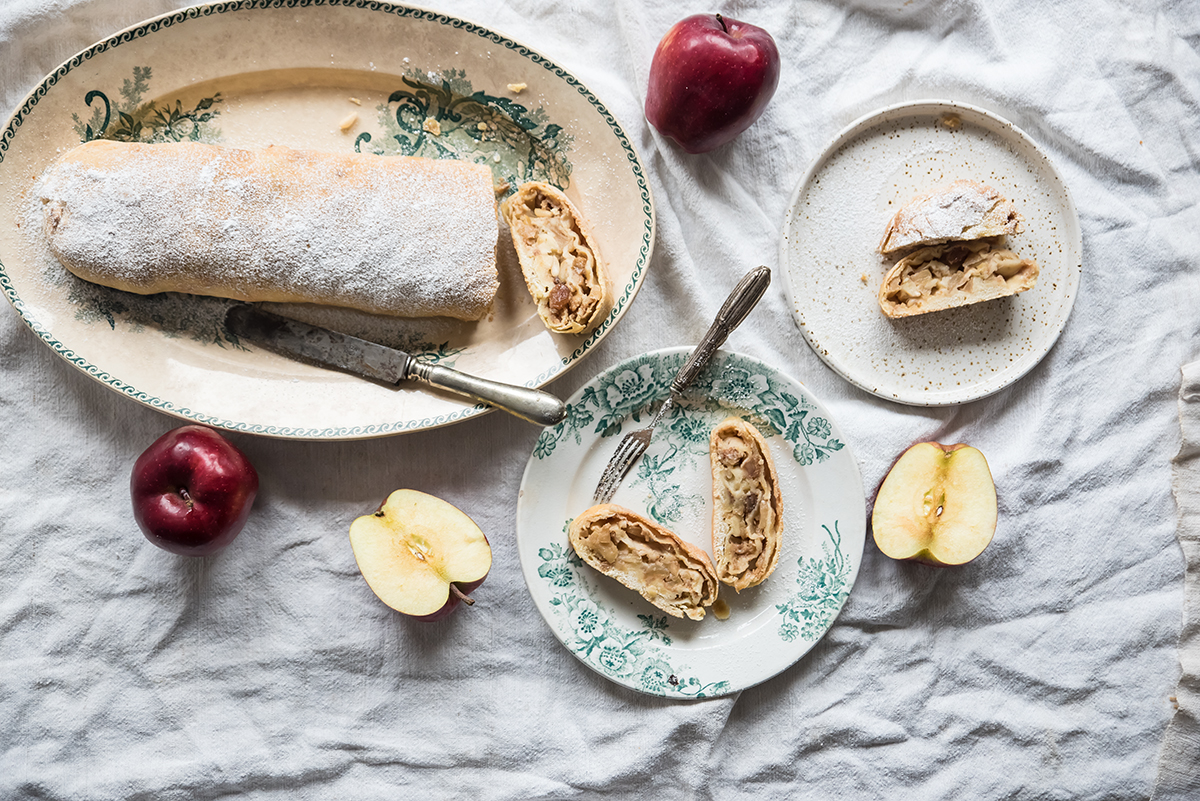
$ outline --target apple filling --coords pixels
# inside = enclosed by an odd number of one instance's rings
[[[581,333],[599,318],[606,292],[605,282],[599,257],[581,218],[565,195],[547,184],[524,184],[503,206],[528,288],[538,307],[539,313],[550,330],[562,333]]]
[[[1022,292],[1035,286],[1039,267],[1034,260],[1021,258],[1010,250],[996,247],[993,240],[976,240],[922,248],[898,262],[886,276],[879,294],[879,303],[885,315],[896,318],[921,314],[994,299]]]
[[[781,498],[774,466],[764,440],[748,423],[731,417],[719,425],[711,435],[710,450],[713,479],[713,535],[718,579],[739,591],[760,583],[770,575],[778,561],[782,529]]]
[[[705,608],[716,600],[717,580],[708,556],[701,550],[681,540],[667,529],[631,511],[605,503],[587,510],[573,521],[569,531],[569,539],[576,553],[593,568],[638,592],[648,601],[673,616],[701,620],[705,615]]]

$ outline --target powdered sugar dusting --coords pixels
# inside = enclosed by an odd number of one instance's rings
[[[73,272],[88,281],[144,294],[173,291],[257,301],[314,302],[406,317],[447,316],[475,321],[486,314],[499,287],[496,260],[498,229],[491,171],[462,161],[332,154],[275,147],[252,151],[189,143],[148,145],[93,141],[73,150],[46,172],[34,189],[34,197],[43,205],[47,237],[54,254]]]
[[[949,238],[959,236],[966,227],[984,217],[999,200],[995,191],[966,181],[957,181],[946,188],[933,192],[915,204],[910,210],[912,226],[926,231],[928,237]]]
[[[912,199],[898,212],[889,224],[880,247],[881,252],[889,253],[918,244],[932,244],[959,238],[973,238],[1005,232],[988,228],[989,215],[1004,200],[994,188],[968,180],[957,180],[947,185],[937,187]],[[988,230],[973,232],[973,237],[967,234],[974,228],[984,228]]]

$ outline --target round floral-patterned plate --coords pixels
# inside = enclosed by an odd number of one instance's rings
[[[286,438],[353,439],[435,427],[483,414],[489,408],[418,385],[391,388],[300,363],[239,342],[222,328],[228,301],[181,294],[142,296],[88,284],[67,272],[51,255],[41,234],[41,212],[30,192],[36,178],[59,153],[93,138],[157,142],[193,140],[243,147],[279,145],[337,152],[465,159],[490,166],[498,188],[538,179],[563,188],[590,221],[610,273],[613,303],[608,316],[586,336],[561,336],[547,332],[527,291],[505,226],[497,249],[501,288],[490,315],[476,324],[446,319],[406,320],[313,306],[270,304],[283,313],[407,350],[419,358],[508,383],[540,387],[578,363],[621,320],[643,280],[654,239],[654,209],[642,164],[619,123],[591,91],[563,68],[518,42],[476,24],[425,10],[369,0],[231,0],[171,12],[113,35],[63,63],[31,92],[0,133],[0,286],[29,327],[63,358],[112,389],[175,416],[224,428]]]
[[[1049,351],[1064,328],[1073,306],[1082,271],[1081,229],[1069,190],[1047,155],[1020,128],[991,112],[967,104],[933,100],[893,105],[862,117],[837,135],[800,182],[786,216],[779,258],[797,325],[819,357],[851,383],[880,397],[911,405],[938,406],[968,402],[996,393],[1026,375]],[[877,301],[882,280],[892,263],[874,250],[895,210],[917,194],[959,177],[992,185],[1013,202],[1024,218],[1023,231],[1008,238],[1008,245],[1021,256],[1036,259],[1041,270],[1035,287],[1018,295],[929,314],[893,320],[884,316]]]
[[[612,502],[649,516],[711,555],[712,486],[707,443],[713,427],[728,416],[738,416],[756,425],[766,438],[781,479],[784,523],[783,547],[777,569],[763,584],[738,593],[722,584],[717,603],[701,622],[671,617],[620,584],[585,565],[569,545],[566,532],[570,521],[589,506],[600,474],[625,433],[645,425],[691,351],[681,347],[653,352],[622,362],[593,379],[569,400],[567,419],[541,433],[523,476],[518,504],[517,541],[523,573],[534,602],[556,636],[579,659],[606,678],[644,693],[675,698],[708,697],[736,692],[780,673],[806,654],[831,625],[848,596],[860,566],[866,529],[864,490],[856,462],[832,418],[802,385],[751,357],[722,351],[685,394],[685,402],[657,425],[650,448],[626,478]],[[729,615],[723,620],[715,612],[724,605]]]

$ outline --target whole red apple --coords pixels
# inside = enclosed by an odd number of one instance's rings
[[[213,429],[198,425],[188,425],[169,431],[153,443],[134,463],[130,485],[135,519],[145,536],[154,544],[176,554],[198,556],[213,554],[234,540],[245,524],[258,488],[258,473],[243,453]]]
[[[752,124],[761,114],[777,88],[780,72],[779,52],[771,35],[761,28],[717,14],[697,14],[681,20],[670,29],[658,45],[651,64],[645,111],[648,121],[661,133],[673,139],[688,153],[701,153],[710,151],[732,140]]]

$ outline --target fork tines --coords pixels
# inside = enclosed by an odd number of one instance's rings
[[[648,448],[652,432],[650,428],[644,428],[630,433],[624,437],[606,467],[598,483],[593,499],[595,504],[603,504],[609,502],[623,479],[633,465]]]

